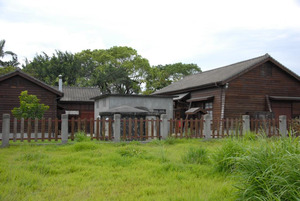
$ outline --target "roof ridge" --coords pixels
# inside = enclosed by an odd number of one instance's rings
[[[260,58],[267,57],[265,58],[272,57],[267,53],[265,54],[264,55],[249,59],[237,62],[224,66],[219,67],[205,71],[194,74],[188,75],[183,78],[184,79],[186,79],[192,76],[196,76],[200,74],[204,74],[209,73],[213,71],[217,71],[224,68],[239,64],[248,62],[252,60],[255,60]]]
[[[228,65],[222,66],[206,71],[202,72],[203,73],[213,71],[218,70],[222,68],[224,68],[235,65],[251,61],[251,60],[255,60],[260,58],[267,57],[265,58],[272,57],[267,53],[265,54],[264,55],[249,59],[248,59],[241,61],[233,63]]]

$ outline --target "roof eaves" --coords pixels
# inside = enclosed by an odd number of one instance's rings
[[[63,96],[63,93],[57,90],[43,82],[23,72],[19,69],[17,69],[17,70],[10,73],[4,75],[0,77],[0,81],[2,81],[10,78],[17,75],[22,77],[42,87],[58,95],[59,96]]]
[[[178,90],[174,90],[165,92],[155,92],[154,96],[155,95],[164,94],[172,95],[180,93],[185,93],[201,89],[204,89],[216,87],[222,85],[222,82],[215,82],[211,83],[199,86],[185,88],[185,89]]]

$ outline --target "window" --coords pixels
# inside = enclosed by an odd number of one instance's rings
[[[213,107],[213,103],[211,102],[206,102],[205,104],[205,108],[203,109],[212,109]]]
[[[212,115],[210,116],[213,117],[213,102],[206,102],[204,106],[205,108],[204,109],[206,110],[207,114],[208,114]]]

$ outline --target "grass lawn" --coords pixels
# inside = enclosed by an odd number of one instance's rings
[[[26,143],[18,143],[7,148],[0,150],[0,200],[126,200],[232,200],[235,189],[232,186],[234,182],[232,178],[215,172],[209,162],[202,164],[192,164],[184,162],[183,157],[191,147],[202,147],[212,152],[222,143],[217,140],[210,141],[196,140],[177,140],[176,143],[163,143],[159,141],[143,144],[137,142],[125,143],[81,142],[62,146],[54,145],[37,146]]]
[[[199,139],[187,140],[169,139],[165,141],[157,140],[144,144],[138,142],[124,143],[115,143],[92,141],[76,142],[65,145],[38,145],[34,143],[14,143],[8,148],[0,149],[0,200],[99,200],[164,200],[211,200],[215,201],[238,200],[293,200],[299,196],[300,184],[300,173],[299,169],[300,159],[299,139],[283,140],[277,140],[213,140],[207,141]]]

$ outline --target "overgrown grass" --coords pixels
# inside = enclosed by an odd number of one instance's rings
[[[8,201],[13,200],[297,200],[300,196],[299,182],[300,174],[299,166],[300,160],[299,139],[295,138],[279,139],[266,139],[250,134],[245,138],[236,138],[220,140],[198,140],[169,138],[165,141],[155,140],[144,145],[139,142],[122,143],[111,143],[86,140],[80,140],[72,144],[62,145],[53,144],[42,146],[34,146],[35,143],[14,143],[8,148],[0,149],[0,200]]]
[[[222,175],[214,173],[210,165],[202,164],[184,163],[181,157],[192,147],[203,147],[210,154],[220,142],[205,142],[201,140],[176,140],[172,143],[157,140],[146,144],[142,144],[138,142],[124,143],[112,143],[93,141],[76,142],[66,145],[52,145],[34,146],[35,142],[22,144],[13,144],[8,148],[0,149],[0,200],[8,201],[13,200],[164,200],[232,200],[234,196],[234,179],[229,179]]]
[[[247,138],[233,139],[224,140],[223,144],[216,152],[214,156],[215,166],[215,171],[223,173],[229,173],[239,181],[235,186],[238,190],[237,195],[237,200],[282,200],[295,201],[300,199],[300,151],[299,138],[279,138],[268,139],[260,136],[255,138],[251,137]]]

